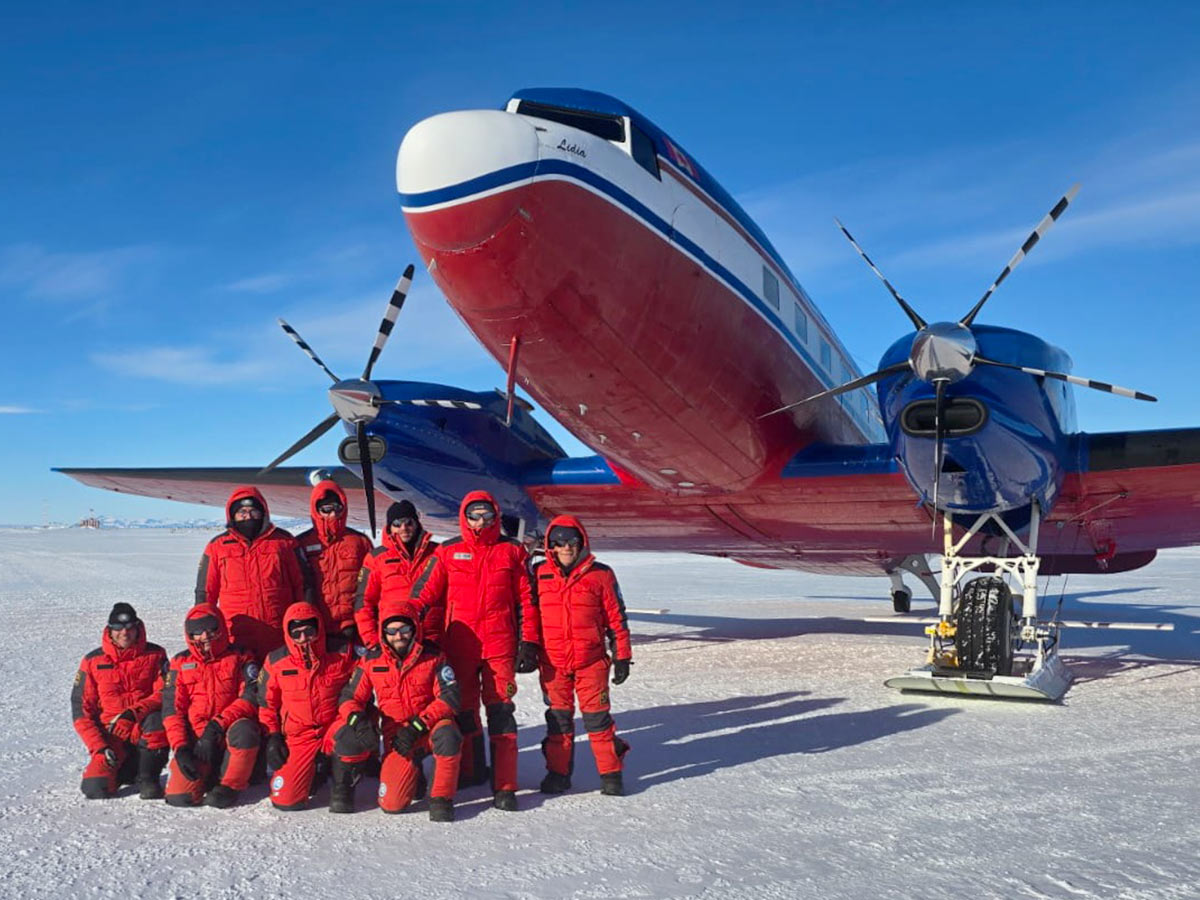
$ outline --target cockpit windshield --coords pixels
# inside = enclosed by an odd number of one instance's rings
[[[550,106],[522,99],[515,110],[517,114],[526,115],[551,121],[582,130],[606,140],[622,144],[625,140],[624,120],[618,117]]]

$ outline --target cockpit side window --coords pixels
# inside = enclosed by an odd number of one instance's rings
[[[657,158],[656,150],[652,141],[644,132],[635,125],[630,123],[632,150],[632,155],[635,161],[657,179],[661,179]]]
[[[624,144],[625,137],[624,124],[621,118],[582,111],[565,109],[522,100],[517,107],[516,113],[552,121],[588,132],[603,139]]]

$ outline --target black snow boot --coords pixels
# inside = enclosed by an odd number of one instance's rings
[[[334,813],[352,813],[354,809],[354,790],[360,776],[361,764],[349,764],[334,756],[331,762],[331,774],[332,784],[329,805],[329,812]]]
[[[495,792],[493,800],[493,806],[497,809],[505,811],[517,811],[518,807],[515,792],[507,790],[500,790]]]
[[[601,774],[601,792],[603,795],[616,796],[623,796],[624,792],[623,781],[623,776],[621,772]]]
[[[562,794],[571,788],[571,779],[566,775],[551,771],[549,771],[540,784],[540,792],[547,794]]]
[[[419,763],[418,774],[413,801],[418,801],[424,799],[428,790],[428,780],[423,766]]]
[[[164,791],[160,781],[160,775],[168,759],[169,750],[165,748],[152,750],[140,747],[137,752],[138,764],[136,779],[140,798],[145,800],[160,799],[164,796]]]
[[[452,822],[454,819],[454,810],[451,798],[432,797],[429,803],[429,820],[435,822]]]
[[[238,802],[239,793],[225,785],[218,783],[207,794],[204,800],[204,805],[220,809],[225,809],[233,806]]]
[[[267,738],[265,734],[261,739],[259,749],[254,764],[249,781],[249,785],[257,785],[266,783],[267,776],[266,742]]]

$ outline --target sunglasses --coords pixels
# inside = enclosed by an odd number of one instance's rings
[[[110,623],[108,626],[111,631],[123,631],[135,629],[139,623],[135,619],[135,621],[114,624]]]
[[[581,547],[581,541],[577,538],[571,538],[564,540],[555,540],[550,542],[551,548],[556,548],[569,547],[577,549]]]
[[[209,616],[188,621],[185,626],[185,631],[188,636],[195,637],[205,635],[214,636],[218,633],[219,627],[219,623],[214,617]]]
[[[469,513],[465,516],[467,520],[473,522],[478,522],[489,523],[495,520],[495,513],[491,511],[485,511],[481,512]]]
[[[417,524],[416,520],[409,518],[403,518],[394,520],[389,524],[389,528],[396,529],[401,528],[406,526],[415,527]]]
[[[390,637],[407,637],[412,635],[415,630],[413,626],[400,624],[402,625],[394,625],[385,627],[383,630],[384,635]]]
[[[317,506],[318,513],[326,515],[339,513],[345,508],[339,503],[322,503]]]

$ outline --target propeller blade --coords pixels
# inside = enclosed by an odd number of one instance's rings
[[[295,329],[290,326],[284,319],[280,318],[276,320],[282,328],[288,335],[331,379],[335,383],[341,380],[330,370],[298,333]]]
[[[362,380],[369,380],[373,367],[389,337],[409,291],[414,273],[414,266],[411,264],[406,267],[393,292],[381,323],[367,363],[362,376]]]
[[[883,283],[904,311],[917,330],[924,328],[927,324],[901,296],[879,269],[875,265],[858,243],[841,222],[835,217],[835,222],[845,236],[876,275]]]
[[[373,541],[376,537],[376,517],[375,498],[373,478],[373,464],[370,457],[368,438],[364,423],[358,423],[356,435],[366,499],[369,522]]]
[[[995,290],[1020,263],[1031,250],[1050,229],[1066,209],[1079,191],[1080,185],[1075,183],[1039,223],[1007,264],[1001,273],[971,310],[959,323],[969,328],[976,316]]]
[[[281,463],[310,444],[330,430],[339,420],[339,415],[335,412],[321,422],[265,467],[258,472],[260,476],[269,473]]]
[[[1137,391],[1108,383],[1052,371],[1000,362],[976,356],[975,363],[1013,369],[1037,376],[1055,379],[1085,387],[1135,399],[1151,402],[1158,402],[1156,397]]]
[[[837,387],[816,394],[804,399],[781,407],[759,416],[760,419],[788,410],[821,398],[834,396],[861,388],[903,371],[909,370],[909,363],[905,361],[885,368],[846,383]]]
[[[417,399],[378,400],[378,406],[397,405],[395,406],[409,405],[425,407],[438,407],[452,409],[477,410],[482,409],[482,405],[476,402],[451,399],[444,399],[430,398],[426,399],[419,398]]]
[[[940,477],[942,468],[944,440],[943,423],[943,413],[946,379],[935,379],[935,430],[933,513],[931,526],[931,537],[936,537],[936,531],[938,519],[938,506],[940,486]]]

